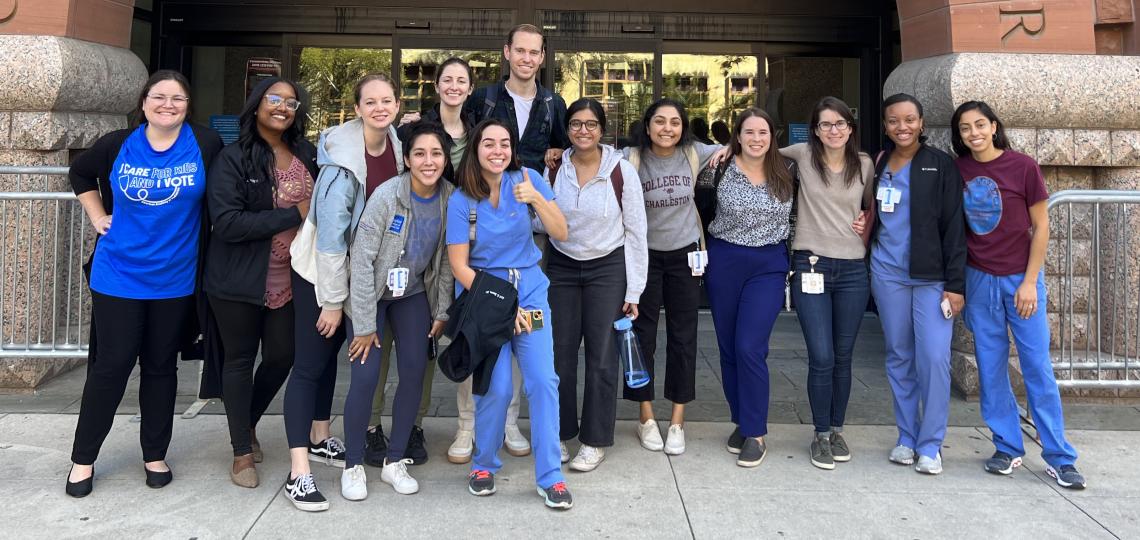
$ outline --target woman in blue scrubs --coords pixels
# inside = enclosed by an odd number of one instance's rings
[[[456,294],[471,286],[478,269],[512,282],[518,288],[519,306],[515,337],[501,348],[486,395],[475,396],[476,449],[469,478],[469,491],[478,497],[495,493],[494,474],[502,467],[498,455],[504,439],[504,425],[508,406],[512,397],[512,350],[517,358],[530,408],[532,437],[538,491],[549,508],[569,509],[573,503],[561,471],[559,443],[558,379],[554,370],[552,337],[549,318],[548,280],[539,266],[541,252],[533,242],[532,213],[552,239],[567,240],[567,225],[564,217],[553,201],[553,192],[538,172],[520,166],[516,155],[517,140],[511,129],[501,120],[489,119],[474,127],[457,173],[459,189],[451,195],[448,206],[447,233],[448,255],[456,281]],[[547,320],[541,328],[532,328],[523,312],[542,311]],[[475,208],[475,241],[470,241],[470,211]]]

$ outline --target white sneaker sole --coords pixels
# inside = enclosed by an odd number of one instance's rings
[[[361,501],[366,499],[368,495],[367,490],[362,494],[356,495],[358,494],[353,494],[345,493],[342,489],[341,493],[343,498],[350,501]]]
[[[987,466],[984,466],[984,470],[991,473],[995,474],[1004,475],[1010,475],[1014,470],[1018,468],[1022,465],[1023,461],[1021,457],[1015,457],[1011,462],[1010,466],[1006,469],[992,469]]]
[[[465,455],[455,455],[449,452],[447,458],[450,463],[457,464],[465,464],[470,462],[472,457],[470,452]]]
[[[282,494],[288,500],[299,510],[307,512],[317,512],[329,510],[330,504],[327,500],[324,502],[307,502],[297,501],[291,498],[287,492],[283,490]]]
[[[1055,469],[1050,466],[1046,466],[1046,473],[1055,480],[1057,484],[1064,488],[1069,488],[1077,490],[1082,490],[1086,488],[1087,484],[1082,484],[1078,486],[1072,483],[1063,481]]]
[[[345,468],[345,461],[327,457],[315,455],[309,452],[308,457],[309,461],[316,463],[321,463],[329,466],[341,468]]]
[[[544,499],[544,504],[548,507],[554,509],[563,510],[567,510],[573,508],[573,501],[566,503],[556,503],[551,501],[547,496],[545,492],[541,487],[537,487],[537,491],[540,496]]]
[[[687,448],[685,446],[677,447],[672,447],[666,446],[663,448],[663,452],[668,455],[672,455],[675,456],[683,454]]]
[[[414,487],[401,487],[396,485],[396,484],[382,478],[381,481],[386,484],[390,485],[396,493],[403,495],[411,495],[417,493],[419,490],[418,482]]]
[[[766,452],[760,455],[760,458],[754,461],[745,461],[738,459],[736,463],[739,467],[750,468],[758,467],[762,462],[766,456]]]
[[[497,489],[496,487],[492,487],[492,488],[480,491],[475,491],[469,484],[469,493],[475,496],[488,496],[492,495],[496,493]]]
[[[569,468],[576,471],[583,472],[590,472],[594,470],[604,461],[604,457],[597,462],[593,463],[589,463],[575,460],[569,462]]]

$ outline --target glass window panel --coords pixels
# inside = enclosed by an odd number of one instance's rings
[[[403,75],[401,97],[403,110],[407,112],[427,110],[438,102],[435,83],[438,66],[451,57],[458,57],[468,61],[475,75],[474,87],[483,86],[496,81],[500,76],[501,51],[495,50],[478,51],[474,50],[407,49],[401,49],[401,65]]]
[[[756,56],[729,55],[664,54],[662,58],[663,88],[662,95],[679,101],[685,105],[690,119],[701,118],[710,123],[720,120],[731,125],[739,112],[756,103],[755,82],[758,75],[758,61]]]
[[[391,73],[391,60],[392,54],[390,49],[360,49],[307,47],[301,50],[299,69],[300,83],[309,91],[311,102],[309,114],[308,138],[313,139],[324,129],[355,118],[355,102],[353,92],[355,84],[360,77],[371,72]]]
[[[631,123],[640,119],[644,111],[653,100],[653,53],[567,52],[559,52],[556,57],[555,76],[555,91],[569,104],[582,97],[597,99],[602,105],[607,117],[607,129],[602,142],[622,147],[630,144],[629,129]]]

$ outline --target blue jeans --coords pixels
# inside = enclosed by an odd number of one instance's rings
[[[1027,319],[1022,319],[1017,312],[1014,300],[1016,290],[1024,280],[1024,274],[997,276],[966,266],[966,306],[963,319],[968,329],[974,334],[976,359],[979,372],[981,415],[992,433],[993,442],[997,450],[1015,456],[1025,455],[1018,408],[1009,379],[1009,340],[1007,331],[1012,331],[1025,385],[1028,406],[1038,430],[1042,446],[1042,457],[1050,466],[1072,465],[1077,457],[1075,449],[1064,437],[1064,422],[1061,403],[1049,352],[1049,327],[1046,312],[1046,294],[1043,271],[1036,280],[1038,310]]]
[[[808,258],[813,253],[801,251],[795,253],[793,264],[795,271],[791,285],[797,316],[806,342],[809,360],[808,396],[816,433],[826,433],[832,428],[842,428],[851,390],[852,353],[870,294],[867,268],[864,259],[845,260],[820,256],[814,267],[814,271],[823,275],[824,291],[821,295],[802,293],[801,273],[812,270]]]

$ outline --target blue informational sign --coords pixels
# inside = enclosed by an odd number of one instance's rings
[[[211,115],[209,119],[209,127],[219,133],[225,145],[233,143],[239,138],[240,130],[239,115]]]
[[[808,142],[809,138],[810,130],[807,123],[788,123],[789,135],[788,145]]]

